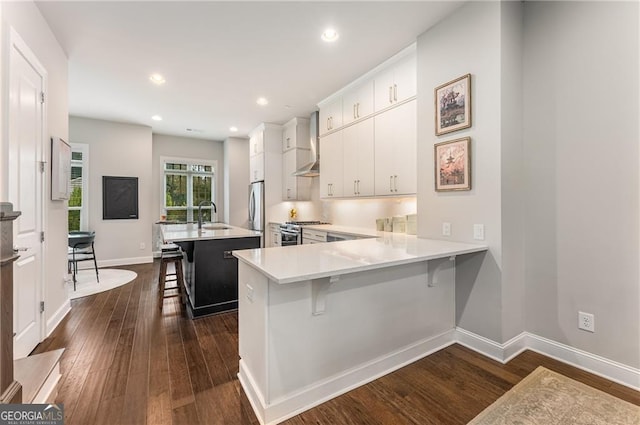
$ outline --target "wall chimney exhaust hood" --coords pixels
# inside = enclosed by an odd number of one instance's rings
[[[319,133],[318,122],[319,112],[317,111],[310,116],[310,124],[309,145],[310,151],[309,162],[294,172],[293,175],[300,177],[315,177],[319,176],[320,169],[319,156]]]

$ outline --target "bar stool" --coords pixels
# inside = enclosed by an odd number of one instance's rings
[[[161,261],[159,279],[159,307],[162,311],[163,305],[163,300],[166,298],[178,297],[182,297],[184,289],[184,285],[182,263],[183,255],[178,246],[174,244],[169,244],[161,246]],[[167,273],[167,264],[174,264],[175,269],[175,273]],[[176,282],[176,286],[166,287],[166,282]],[[168,291],[176,291],[172,293],[166,294],[164,293]]]

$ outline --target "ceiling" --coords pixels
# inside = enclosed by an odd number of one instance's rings
[[[462,4],[454,1],[318,2],[186,2],[144,1],[140,2],[45,1],[36,3],[69,58],[69,115],[148,125],[157,133],[224,141],[228,136],[244,136],[261,122],[283,123],[296,116],[307,116],[316,109],[317,103],[415,41],[416,37]],[[325,43],[319,36],[328,27],[336,28],[340,38],[335,43]],[[161,73],[167,82],[159,86],[149,82],[151,73]],[[266,97],[270,103],[264,107],[256,104],[257,97]],[[163,116],[163,121],[152,121],[153,114]],[[239,129],[235,134],[229,130],[232,125]]]

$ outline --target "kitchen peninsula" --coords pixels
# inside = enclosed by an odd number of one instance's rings
[[[404,234],[379,232],[377,238],[239,251],[233,253],[239,260],[239,327],[240,381],[257,415],[263,424],[274,424],[403,366],[452,343],[455,324],[455,257],[459,255],[481,255],[488,247],[481,245],[422,239]]]
[[[187,298],[187,311],[192,318],[237,308],[238,292],[238,271],[237,260],[232,256],[231,251],[260,247],[260,232],[252,231],[221,223],[205,223],[200,230],[195,222],[185,224],[162,225],[162,237],[165,242],[172,242],[177,244],[182,248],[184,255],[183,265]]]

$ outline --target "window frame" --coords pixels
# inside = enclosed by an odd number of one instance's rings
[[[73,153],[78,152],[82,153],[82,160],[80,161],[71,159],[71,167],[82,167],[82,196],[81,201],[82,205],[79,207],[70,207],[67,200],[67,211],[73,211],[80,210],[80,220],[79,231],[88,231],[89,227],[89,149],[89,144],[83,143],[70,143],[73,159]],[[71,184],[70,179],[68,184]]]
[[[179,157],[160,156],[160,167],[162,179],[161,190],[161,202],[163,214],[167,215],[168,211],[177,211],[186,210],[186,221],[191,222],[198,218],[195,213],[199,206],[194,205],[193,194],[193,176],[206,176],[211,178],[211,198],[212,202],[216,203],[217,167],[217,160],[209,160]],[[182,175],[187,176],[187,183],[186,192],[187,198],[185,207],[173,207],[167,206],[167,199],[166,195],[167,187],[167,175]],[[186,164],[188,170],[166,170],[166,163]],[[189,168],[196,165],[210,166],[212,171],[210,172],[194,171]],[[212,205],[202,207],[203,210],[212,210]]]

